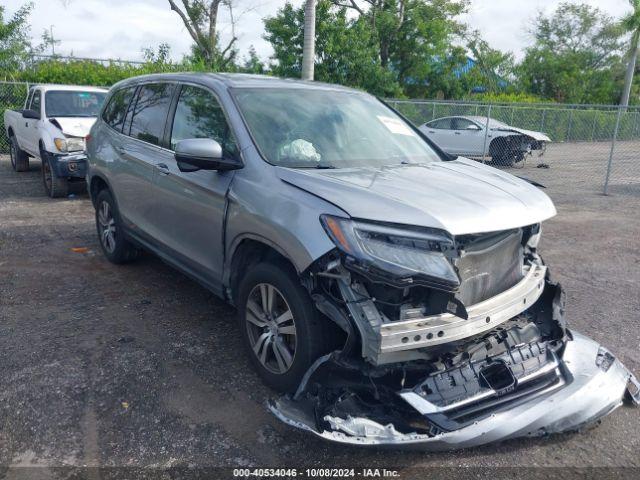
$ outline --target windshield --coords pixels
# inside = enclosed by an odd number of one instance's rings
[[[261,153],[270,163],[281,166],[301,168],[340,168],[370,166],[377,167],[394,164],[432,162],[441,160],[425,141],[401,118],[374,97],[359,93],[291,88],[293,89],[236,89],[234,95],[251,133]]]
[[[63,91],[48,91],[45,95],[45,112],[47,117],[97,117],[101,106],[106,96],[106,92]]]

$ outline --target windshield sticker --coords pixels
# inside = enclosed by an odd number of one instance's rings
[[[385,126],[391,133],[408,136],[415,136],[415,134],[405,123],[398,119],[390,117],[377,115],[377,117]]]

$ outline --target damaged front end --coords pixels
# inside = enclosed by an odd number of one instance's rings
[[[466,447],[522,436],[536,436],[578,429],[602,417],[620,405],[625,397],[637,405],[640,400],[639,382],[611,353],[586,337],[567,329],[564,320],[564,295],[559,284],[552,282],[536,249],[541,227],[537,225],[494,233],[453,237],[439,230],[405,229],[390,225],[363,223],[328,216],[321,220],[338,249],[317,262],[304,280],[319,310],[347,333],[344,348],[320,358],[308,371],[295,394],[272,401],[269,408],[280,420],[329,440],[356,445],[413,445],[435,450]]]

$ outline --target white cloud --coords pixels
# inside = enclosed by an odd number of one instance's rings
[[[191,40],[177,14],[171,11],[167,0],[35,0],[35,6],[31,19],[33,37],[38,43],[44,29],[54,26],[54,37],[61,41],[56,53],[99,58],[113,58],[141,60],[143,48],[156,46],[164,41],[171,46],[172,55],[176,60],[189,51]],[[530,40],[528,32],[530,23],[540,9],[548,14],[559,4],[561,0],[472,0],[469,12],[462,18],[481,34],[496,48],[513,51],[519,58]],[[236,30],[241,57],[246,53],[250,45],[254,45],[259,55],[265,59],[272,51],[269,44],[262,39],[264,32],[262,19],[266,16],[275,14],[278,8],[284,5],[285,0],[237,0],[236,15],[240,15]],[[584,0],[584,2],[599,7],[612,16],[619,17],[630,8],[627,0]],[[222,8],[219,27],[223,43],[231,37],[228,13]],[[4,0],[9,15],[28,0]],[[294,5],[301,5],[304,0],[293,0]]]

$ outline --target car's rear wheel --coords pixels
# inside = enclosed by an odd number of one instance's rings
[[[127,263],[137,258],[139,251],[125,236],[120,216],[115,203],[109,190],[105,189],[99,192],[96,199],[96,226],[100,245],[104,255],[111,262],[117,264]]]
[[[317,358],[331,350],[332,345],[331,336],[332,328],[315,308],[307,291],[303,288],[294,272],[280,265],[269,263],[261,263],[252,267],[240,282],[238,300],[240,328],[249,356],[259,375],[267,385],[276,390],[284,392],[294,392],[308,369]]]
[[[41,150],[42,168],[41,167],[42,174],[42,178],[45,191],[50,198],[58,198],[65,197],[68,195],[69,187],[69,182],[67,178],[62,178],[57,176],[53,167],[51,159],[43,152]]]
[[[13,134],[10,138],[10,157],[12,168],[17,172],[23,172],[29,170],[29,157],[27,153],[20,149],[16,138]]]

